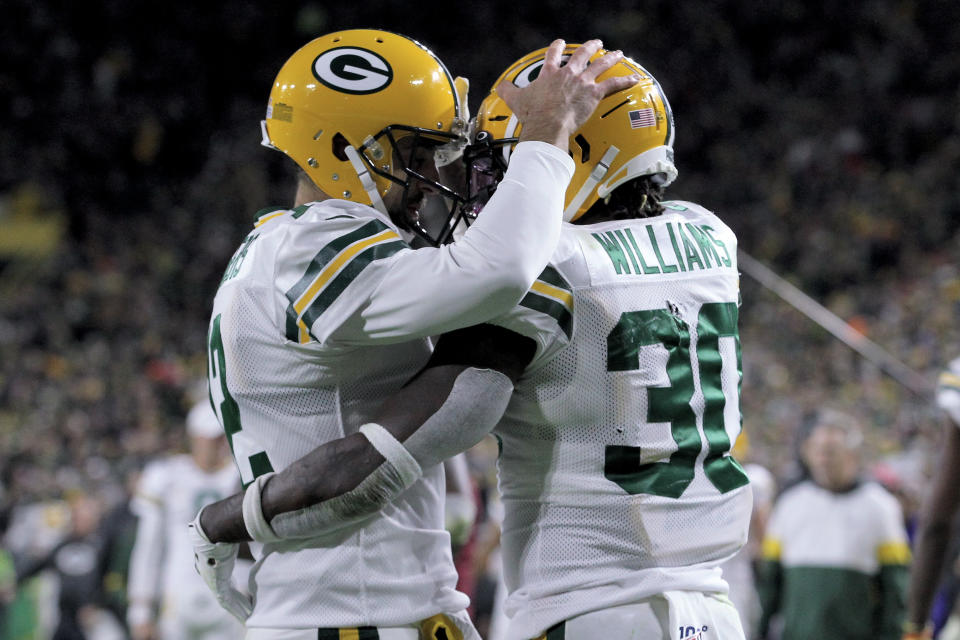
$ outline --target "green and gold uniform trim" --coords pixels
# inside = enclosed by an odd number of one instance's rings
[[[946,390],[953,390],[960,391],[960,375],[958,375],[949,371],[943,371],[938,378],[938,388]]]
[[[551,627],[544,633],[533,640],[564,640],[565,636],[565,622],[561,622]]]
[[[301,278],[286,294],[289,303],[286,313],[286,338],[304,345],[310,340],[309,327],[333,302],[337,297],[372,261],[388,257],[407,246],[397,233],[379,221],[375,220],[330,242],[317,253]]]
[[[289,210],[282,207],[268,207],[257,212],[254,224],[255,227],[259,227],[271,220],[281,216],[289,211]]]
[[[769,561],[779,561],[782,551],[781,540],[767,537],[762,541],[761,552],[763,559]]]
[[[903,541],[890,541],[877,546],[876,553],[876,557],[879,564],[884,565],[905,565],[910,562],[911,554],[910,549],[907,543]],[[781,555],[782,549],[780,540],[772,538],[765,538],[762,544],[762,556],[765,560],[772,561],[779,561]]]
[[[346,628],[318,628],[317,640],[379,640],[379,634],[376,627],[368,627]]]
[[[426,640],[464,640],[463,634],[450,617],[441,613],[421,621],[420,625],[420,637]]]
[[[908,565],[912,556],[908,544],[904,541],[893,541],[879,544],[876,551],[876,556],[880,565]]]
[[[453,621],[445,614],[437,614],[419,622],[419,635],[426,640],[463,640],[463,634]],[[351,628],[317,628],[317,640],[379,640],[380,636],[377,628],[372,626]]]
[[[573,295],[571,286],[554,267],[547,266],[530,288],[524,298],[520,301],[520,305],[553,317],[568,338],[571,338],[573,311]]]

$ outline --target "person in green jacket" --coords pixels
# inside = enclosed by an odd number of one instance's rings
[[[823,409],[816,417],[800,452],[810,476],[783,492],[774,505],[764,542],[759,584],[762,606],[761,637],[765,637],[772,617],[779,614],[782,620],[781,640],[820,640],[828,637],[849,640],[898,640],[904,618],[910,553],[900,505],[895,497],[877,483],[860,480],[862,431],[854,417],[835,411]]]

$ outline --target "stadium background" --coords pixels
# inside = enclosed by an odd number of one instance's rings
[[[559,35],[573,43],[595,36],[633,56],[660,80],[675,110],[678,179],[668,193],[715,209],[737,233],[742,247],[928,379],[960,351],[960,235],[960,104],[960,5],[944,1],[868,0],[861,2],[606,2],[350,3],[238,1],[187,6],[118,0],[83,3],[4,1],[0,32],[0,503],[6,525],[15,506],[55,501],[80,488],[110,501],[122,495],[123,480],[152,456],[183,447],[182,418],[204,373],[204,340],[210,302],[225,264],[261,206],[288,203],[292,185],[281,156],[259,147],[259,124],[272,78],[289,53],[316,34],[351,27],[381,27],[410,35],[432,48],[455,74],[471,78],[473,110],[504,66]],[[855,413],[868,424],[867,465],[913,505],[923,490],[938,435],[929,400],[910,392],[745,275],[742,282],[743,410],[751,457],[783,479],[796,474],[795,439],[809,410],[828,404]],[[489,487],[490,474],[478,463],[478,482]]]

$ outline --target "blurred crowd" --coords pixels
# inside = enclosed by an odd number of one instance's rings
[[[929,380],[960,350],[960,181],[960,29],[960,4],[914,0],[743,2],[504,2],[422,5],[376,1],[333,9],[320,2],[208,3],[181,12],[166,5],[115,0],[68,4],[7,0],[0,28],[0,251],[0,525],[15,530],[17,512],[81,495],[96,496],[101,514],[125,501],[130,484],[148,458],[184,448],[183,419],[205,373],[205,336],[211,299],[230,255],[262,206],[289,203],[293,183],[279,155],[260,148],[258,127],[272,75],[296,45],[319,33],[350,27],[382,27],[411,35],[434,49],[456,75],[470,76],[474,109],[500,71],[518,56],[559,36],[573,42],[595,35],[638,60],[661,81],[676,114],[678,179],[668,194],[712,207],[739,234],[741,250],[762,261]],[[937,441],[930,399],[907,389],[745,275],[742,281],[743,414],[750,445],[741,454],[784,481],[799,474],[797,436],[809,411],[827,403],[865,420],[868,470],[902,496],[908,518],[922,492]],[[496,493],[487,449],[471,464],[481,496]],[[27,535],[18,552],[40,554],[45,541]],[[0,556],[0,598],[10,597],[10,589]]]

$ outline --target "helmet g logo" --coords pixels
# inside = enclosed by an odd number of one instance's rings
[[[522,88],[527,86],[533,82],[538,77],[544,63],[545,59],[540,59],[521,70],[514,79],[513,82],[517,87]],[[566,54],[561,57],[561,66],[563,66],[570,57],[570,54]]]
[[[379,91],[389,85],[393,78],[393,71],[386,60],[374,52],[356,47],[341,47],[326,51],[315,59],[312,67],[313,75],[324,85],[334,90],[352,94],[367,94]]]

